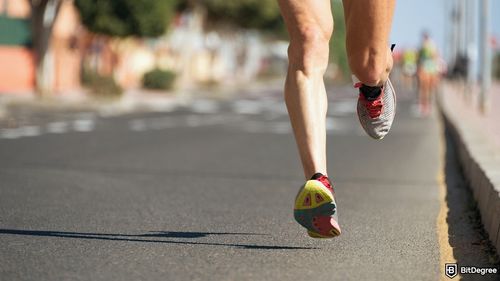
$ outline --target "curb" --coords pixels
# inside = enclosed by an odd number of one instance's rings
[[[444,92],[441,91],[438,96],[438,106],[443,117],[446,128],[448,128],[453,141],[456,145],[459,161],[465,178],[472,191],[474,198],[477,203],[479,211],[481,216],[481,220],[490,240],[498,252],[500,248],[500,151],[495,148],[495,144],[491,141],[470,120],[463,116],[459,116],[455,110],[454,112],[448,103]]]

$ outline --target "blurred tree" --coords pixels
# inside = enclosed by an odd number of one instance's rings
[[[333,16],[335,20],[335,30],[332,38],[330,42],[330,58],[331,62],[336,64],[341,75],[341,79],[346,80],[350,79],[350,69],[348,63],[345,44],[346,36],[345,19],[342,1],[338,0],[333,0],[332,3]]]
[[[278,37],[286,37],[286,30],[280,12],[279,7],[276,0],[240,0],[236,1],[218,0],[185,0],[181,2],[201,6],[206,12],[208,25],[213,25],[230,24],[242,28],[252,28],[267,32],[272,33]],[[330,58],[331,62],[337,65],[341,79],[350,79],[350,71],[346,53],[345,40],[346,34],[343,5],[341,0],[332,0],[332,9],[335,22],[335,31],[330,42]]]
[[[35,90],[38,95],[44,97],[52,92],[52,84],[50,78],[50,72],[49,65],[47,62],[47,54],[54,24],[60,9],[63,0],[29,0],[32,13],[33,46],[35,54],[36,71],[36,79]]]
[[[207,14],[207,19],[209,24],[231,24],[243,28],[253,28],[270,32],[280,37],[286,36],[286,32],[279,8],[276,0],[240,0],[236,1],[218,0],[191,0],[186,2],[196,3],[203,6],[206,10]],[[332,9],[335,22],[335,31],[330,42],[330,58],[331,62],[337,65],[341,79],[350,79],[350,71],[347,58],[345,42],[346,34],[343,5],[341,0],[332,0]]]
[[[500,52],[497,52],[494,57],[494,61],[493,62],[494,66],[494,70],[493,77],[494,75],[495,79],[500,80]]]
[[[122,37],[130,36],[149,37],[155,37],[164,34],[171,20],[178,2],[177,0],[119,0],[111,1],[89,0],[75,0],[75,4],[81,16],[83,24],[92,32],[99,34]]]
[[[257,29],[263,31],[276,32],[276,35],[284,35],[285,31],[279,8],[276,0],[240,0],[236,1],[218,0],[204,0],[202,1],[196,1],[198,5],[202,6],[206,9],[207,15],[207,22],[209,25],[218,24],[230,24],[241,28],[250,29]]]

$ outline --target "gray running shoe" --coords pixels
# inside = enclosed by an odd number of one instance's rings
[[[357,112],[360,123],[367,134],[374,139],[383,139],[390,129],[394,120],[396,108],[396,95],[392,84],[389,79],[383,84],[380,95],[374,99],[367,99],[364,94],[360,91],[357,106]]]

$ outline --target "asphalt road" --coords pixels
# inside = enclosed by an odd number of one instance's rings
[[[158,113],[137,113],[119,117],[105,118],[89,113],[17,130],[3,130],[0,141],[0,280],[416,280],[436,280],[440,278],[440,248],[437,238],[436,219],[440,208],[438,178],[443,153],[439,150],[442,134],[436,116],[418,119],[413,112],[410,101],[401,96],[393,131],[382,141],[371,140],[362,132],[355,115],[355,100],[348,95],[332,96],[328,121],[328,135],[330,174],[336,186],[342,235],[332,240],[310,239],[292,217],[293,199],[303,180],[295,145],[281,98],[277,93],[220,101],[201,98],[185,106]]]

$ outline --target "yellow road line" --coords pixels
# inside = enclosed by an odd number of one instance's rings
[[[445,179],[446,147],[444,132],[443,127],[445,127],[441,116],[438,121],[440,133],[439,149],[440,157],[440,166],[437,177],[437,181],[439,188],[439,194],[440,208],[437,220],[437,232],[440,251],[440,272],[441,270],[440,280],[444,281],[450,279],[444,275],[444,267],[445,263],[455,263],[457,262],[453,255],[453,249],[449,241],[449,228],[446,220],[449,209],[447,205],[446,198],[447,192]],[[455,280],[460,280],[462,276],[457,276]]]

